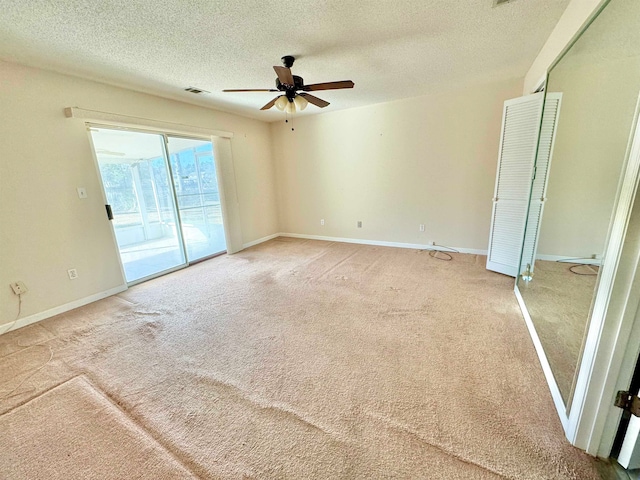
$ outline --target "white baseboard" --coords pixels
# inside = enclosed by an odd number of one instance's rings
[[[459,253],[483,255],[487,255],[487,250],[473,249],[461,247],[454,247],[423,244],[416,244],[384,241],[336,237],[288,233],[280,233],[278,236],[316,240],[320,240],[347,243],[351,243],[368,245],[381,246],[415,249],[438,250],[447,251],[447,249],[452,249],[458,251]]]
[[[557,262],[559,261],[563,261],[563,263],[574,263],[569,260],[575,260],[575,263],[591,265],[600,265],[602,260],[600,259],[584,258],[580,258],[568,256],[549,255],[541,254],[536,255],[536,260],[551,261]]]
[[[267,241],[277,237],[281,235],[280,233],[274,233],[276,234],[269,235],[250,242],[243,244],[243,249],[251,247]]]
[[[304,234],[280,232],[260,238],[256,240],[243,244],[243,248],[248,248],[281,236],[286,237],[307,239],[348,243],[402,248],[417,249],[441,250],[445,251],[449,248],[456,250],[461,253],[468,254],[487,255],[488,250],[466,248],[464,247],[435,246],[427,244],[419,244],[396,242],[362,239],[342,237],[336,237]],[[540,254],[536,256],[536,260],[553,261],[565,261],[569,259],[573,259],[576,257]],[[584,259],[577,259],[577,263],[592,265],[601,265],[601,259],[596,259],[586,258]]]
[[[85,305],[122,292],[128,289],[126,284],[83,298],[69,303],[22,318],[21,318],[14,322],[9,322],[0,326],[0,332],[5,333],[9,332],[40,321]]]

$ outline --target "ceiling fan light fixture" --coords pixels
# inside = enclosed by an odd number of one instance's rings
[[[298,110],[302,111],[307,107],[308,103],[308,102],[304,97],[297,95],[294,99],[295,106],[299,109]]]
[[[274,66],[273,68],[277,76],[276,81],[276,89],[228,89],[222,91],[235,93],[246,92],[280,92],[285,94],[272,99],[259,110],[263,111],[268,110],[275,105],[278,110],[291,114],[305,109],[309,102],[320,108],[328,107],[330,103],[315,96],[308,93],[317,91],[326,90],[349,89],[354,87],[354,82],[350,80],[345,80],[312,84],[305,84],[303,78],[298,76],[293,75],[290,69],[295,59],[293,56],[284,56],[282,59],[284,66]],[[298,93],[301,89],[303,93]]]
[[[289,103],[289,102],[286,96],[282,95],[276,100],[275,105],[277,109],[283,112]]]
[[[296,112],[296,104],[292,101],[287,101],[287,104],[285,108],[286,113],[293,114]]]

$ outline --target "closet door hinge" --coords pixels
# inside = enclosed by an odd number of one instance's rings
[[[627,391],[618,391],[614,403],[615,406],[629,412],[636,417],[640,417],[640,397],[631,394]]]

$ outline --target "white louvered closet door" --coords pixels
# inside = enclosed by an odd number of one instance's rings
[[[531,184],[540,128],[544,93],[535,94],[506,101],[504,105],[501,137],[489,243],[487,262],[487,269],[515,277],[518,273],[518,267],[522,250]]]
[[[525,233],[520,272],[526,272],[528,267],[530,274],[534,271],[536,254],[542,216],[546,199],[546,195],[548,180],[548,175],[550,168],[557,124],[561,105],[562,93],[548,92],[545,101],[539,141],[534,169],[534,175],[531,192],[531,197]]]

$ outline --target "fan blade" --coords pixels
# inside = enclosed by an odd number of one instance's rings
[[[226,89],[221,91],[225,92],[277,92],[280,90],[274,89]]]
[[[280,96],[276,97],[261,108],[260,110],[267,110],[274,106],[274,105],[278,98],[281,98],[279,97]]]
[[[329,105],[330,105],[330,103],[312,95],[305,93],[301,93],[297,95],[299,95],[303,97],[309,102],[321,108],[323,108]]]
[[[286,67],[282,66],[273,66],[274,69],[281,83],[287,85],[294,86],[294,80],[290,69]]]
[[[304,85],[302,88],[303,91],[309,91],[328,90],[339,89],[354,88],[354,82],[350,80],[339,81],[322,83],[308,85]]]

